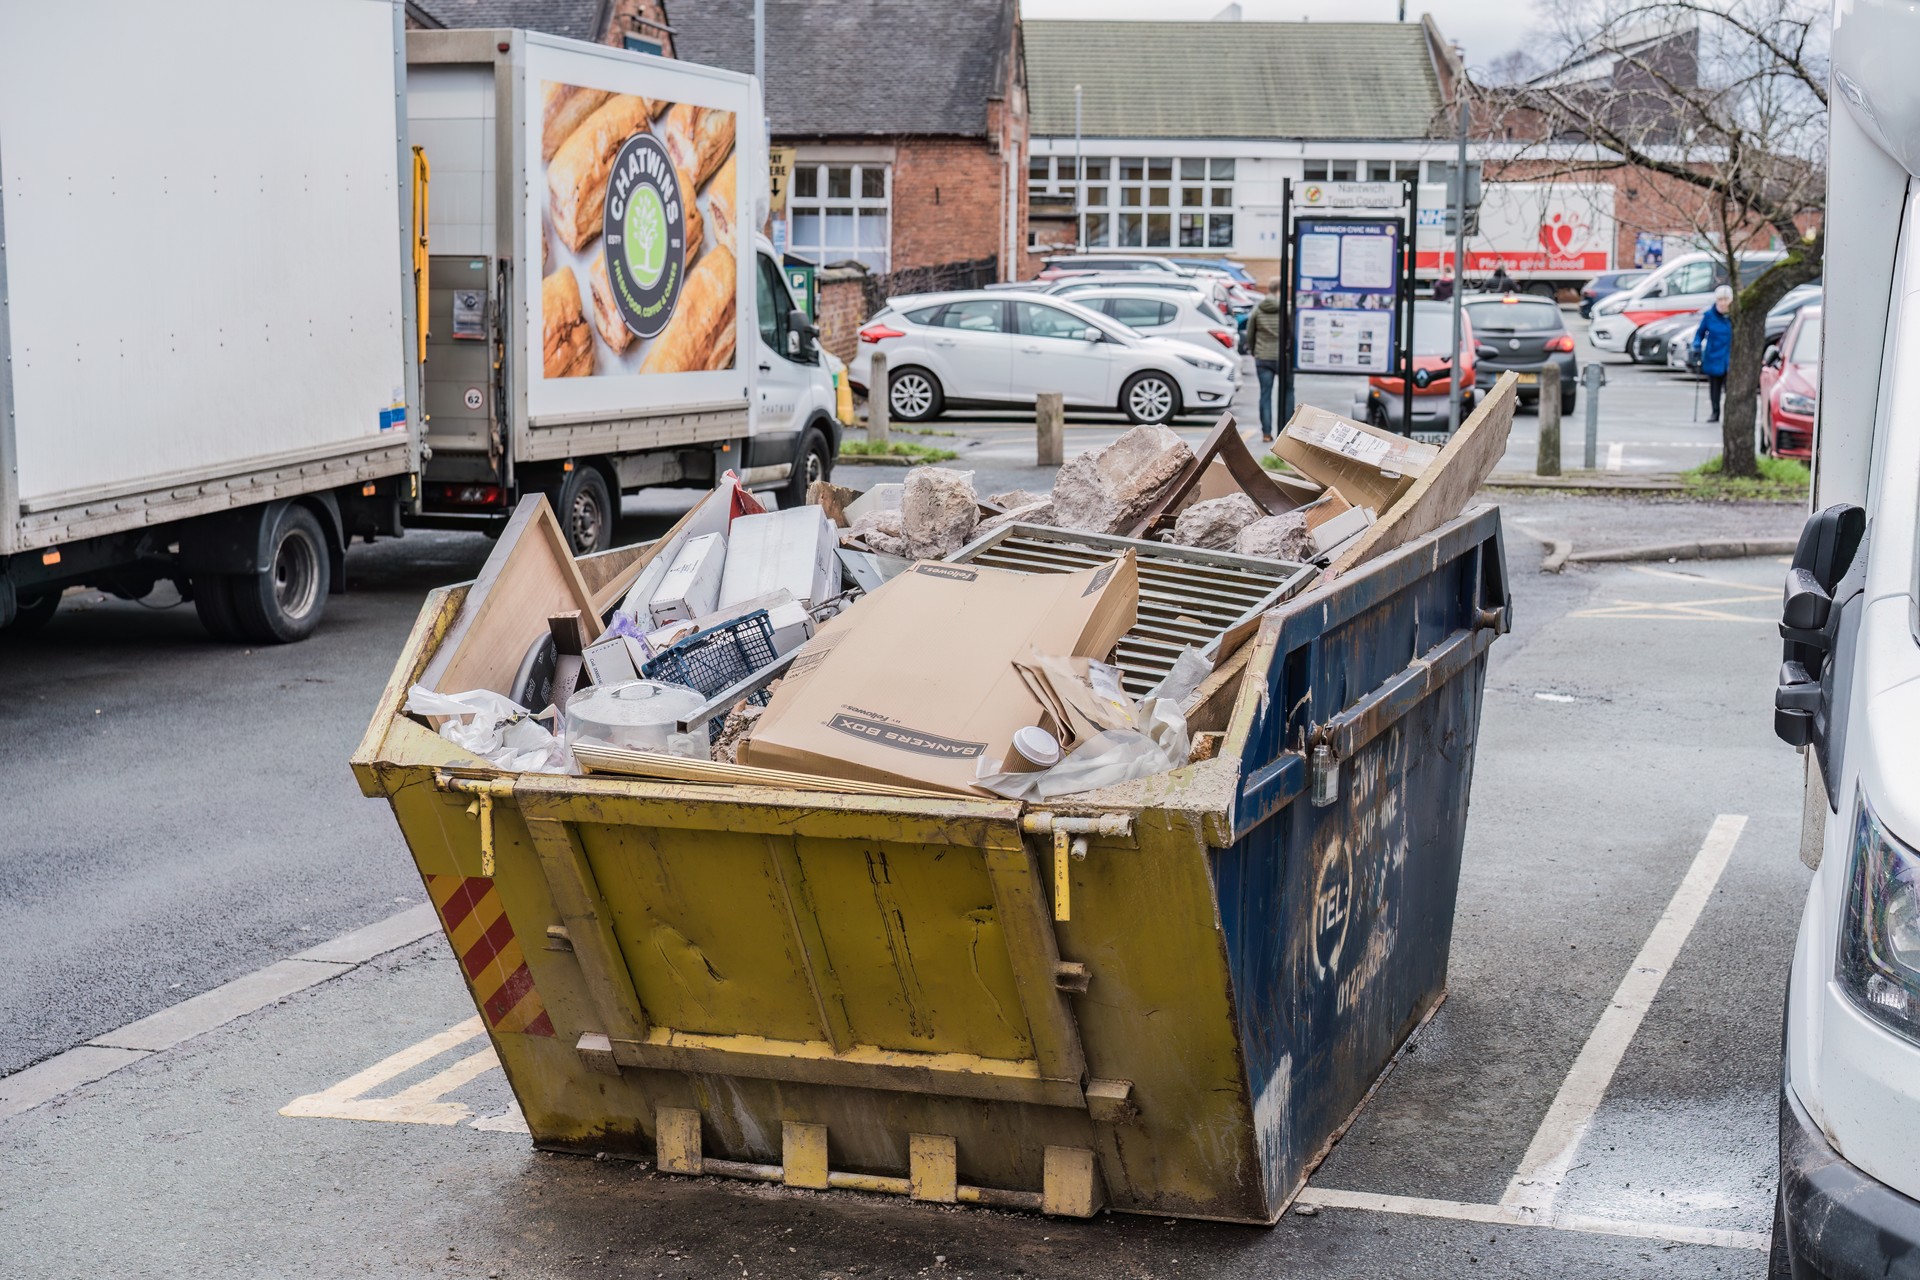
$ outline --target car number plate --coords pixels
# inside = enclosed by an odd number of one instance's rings
[[[1522,385],[1532,385],[1538,383],[1538,376],[1536,373],[1524,372],[1516,374],[1518,383]]]

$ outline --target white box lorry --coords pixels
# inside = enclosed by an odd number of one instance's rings
[[[293,7],[231,0],[111,0],[100,6],[0,5],[0,627],[44,624],[74,585],[137,599],[172,580],[216,636],[256,643],[297,640],[314,630],[329,592],[344,590],[347,543],[431,523],[495,528],[522,493],[547,492],[580,551],[608,546],[621,492],[652,484],[708,485],[727,468],[758,488],[787,481],[786,502],[828,471],[839,446],[831,377],[758,226],[766,171],[758,87],[748,77],[515,31],[407,33],[397,0],[312,0]]]
[[[1500,266],[1527,291],[1550,297],[1561,289],[1575,289],[1614,267],[1617,232],[1613,185],[1605,183],[1549,182],[1487,182],[1478,209],[1470,212],[1464,254],[1465,278],[1471,283],[1487,278]],[[1416,277],[1426,284],[1436,279],[1443,264],[1454,266],[1454,239],[1447,226],[1450,212],[1445,184],[1422,184],[1418,189],[1420,219],[1416,239]]]

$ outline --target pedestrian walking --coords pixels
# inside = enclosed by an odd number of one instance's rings
[[[1517,289],[1516,282],[1508,275],[1503,262],[1497,265],[1493,274],[1487,281],[1486,288],[1488,292],[1507,294]]]
[[[1262,441],[1271,441],[1274,437],[1274,387],[1280,375],[1280,361],[1286,340],[1284,315],[1282,304],[1283,280],[1277,277],[1268,280],[1266,293],[1250,314],[1242,335],[1240,351],[1253,356],[1259,391],[1259,413]]]
[[[1449,265],[1441,265],[1440,273],[1432,288],[1431,297],[1436,301],[1446,301],[1452,298],[1455,287],[1452,269]]]
[[[1707,377],[1710,412],[1708,422],[1719,422],[1721,415],[1722,398],[1729,366],[1732,337],[1730,310],[1733,295],[1730,286],[1722,285],[1715,290],[1713,305],[1703,312],[1692,343],[1701,370]]]

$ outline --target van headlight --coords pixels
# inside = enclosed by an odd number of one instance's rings
[[[1861,794],[1857,799],[1849,891],[1842,925],[1836,976],[1843,990],[1868,1016],[1901,1035],[1920,1043],[1920,854],[1889,835]]]

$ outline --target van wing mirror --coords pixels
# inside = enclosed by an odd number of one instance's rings
[[[817,328],[805,310],[794,307],[789,314],[788,355],[797,359],[814,360],[818,354]]]
[[[1783,641],[1783,657],[1776,688],[1774,724],[1776,735],[1793,747],[1810,747],[1831,784],[1830,731],[1837,715],[1844,715],[1844,706],[1836,703],[1837,664],[1849,661],[1841,630],[1857,626],[1858,608],[1846,608],[1859,596],[1864,580],[1866,515],[1861,507],[1839,504],[1815,513],[1803,528],[1784,587],[1780,631]]]

